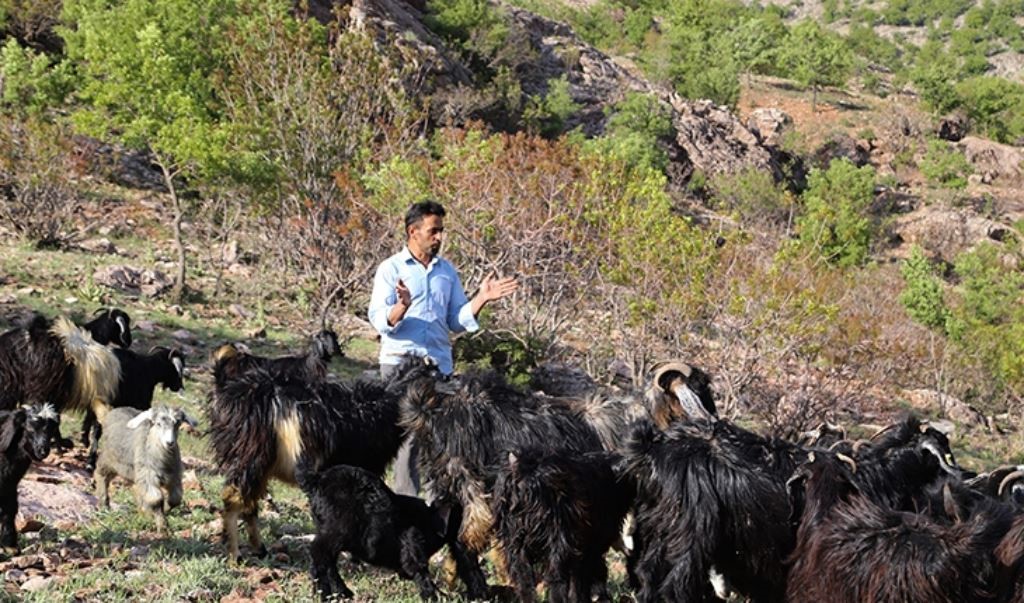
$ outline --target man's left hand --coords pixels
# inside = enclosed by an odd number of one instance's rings
[[[517,290],[519,284],[515,276],[497,278],[489,275],[481,282],[479,293],[485,301],[493,301],[510,295]]]

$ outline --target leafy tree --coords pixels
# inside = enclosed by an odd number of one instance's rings
[[[0,50],[0,79],[3,83],[1,87],[0,106],[7,112],[38,114],[47,109],[61,104],[70,92],[73,85],[73,78],[67,63],[55,63],[49,56],[20,46],[14,38],[9,38]]]
[[[67,54],[82,79],[78,94],[81,105],[71,116],[77,128],[100,139],[118,141],[128,146],[148,150],[162,173],[173,211],[172,229],[178,257],[173,296],[182,298],[185,286],[186,256],[181,225],[187,210],[179,193],[186,177],[200,175],[226,162],[222,152],[226,134],[218,121],[217,104],[210,78],[221,65],[218,50],[225,25],[237,6],[222,0],[119,0],[65,0],[64,19],[75,26],[63,30]]]
[[[840,85],[846,82],[852,67],[852,56],[848,48],[841,38],[827,31],[814,21],[803,21],[791,29],[782,50],[783,60],[791,76],[805,86],[812,87],[812,111],[816,110],[817,95],[819,87],[825,85]]]
[[[747,82],[749,87],[751,74],[757,72],[764,72],[769,70],[776,64],[776,51],[787,33],[782,20],[769,13],[758,17],[746,19],[742,21],[728,34],[731,41],[733,56],[740,69],[747,77]]]
[[[915,245],[912,249],[910,255],[901,267],[901,273],[905,282],[905,287],[899,298],[910,316],[917,322],[927,327],[943,329],[947,321],[948,311],[944,301],[941,280],[936,276],[930,263],[921,248]]]
[[[971,120],[973,127],[989,137],[1004,143],[1013,143],[1024,134],[1024,86],[1003,78],[987,76],[979,76],[966,79],[956,85],[956,93],[963,103],[963,109]]]
[[[858,168],[846,158],[832,162],[827,170],[813,170],[809,177],[809,186],[803,196],[805,211],[797,223],[801,244],[810,249],[815,249],[829,262],[846,267],[860,265],[867,259],[871,241],[872,227],[868,213],[873,197],[875,171],[869,165]]]
[[[646,165],[662,171],[668,163],[668,156],[659,144],[661,140],[672,134],[671,112],[669,108],[650,95],[630,91],[622,101],[606,109],[608,119],[603,136],[590,140],[587,144],[597,147],[605,147],[607,152],[626,158],[634,165]]]
[[[946,52],[940,43],[928,42],[921,49],[916,59],[914,67],[911,71],[911,78],[926,105],[936,114],[944,114],[959,106],[961,102],[954,84],[960,77],[960,69],[955,57]]]

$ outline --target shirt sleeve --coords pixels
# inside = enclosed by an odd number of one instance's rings
[[[467,297],[460,279],[456,271],[453,268],[453,283],[450,298],[447,316],[447,320],[449,329],[454,332],[464,332],[462,331],[474,332],[479,329],[479,325],[475,317],[472,312],[471,303]]]
[[[382,335],[387,335],[393,332],[400,322],[393,326],[388,324],[388,316],[393,306],[397,301],[395,290],[397,280],[393,265],[389,262],[383,262],[378,268],[375,274],[368,312],[368,317],[372,326]]]

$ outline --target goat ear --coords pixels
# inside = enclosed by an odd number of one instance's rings
[[[18,433],[24,423],[24,411],[20,410],[5,412],[0,415],[0,446],[0,451],[7,451],[15,440]]]
[[[143,412],[138,415],[127,422],[126,427],[130,429],[134,429],[140,426],[144,422],[151,419],[152,414],[152,409]]]

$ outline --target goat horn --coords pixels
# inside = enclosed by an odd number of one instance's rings
[[[853,443],[852,449],[853,455],[857,455],[860,449],[861,448],[866,445],[870,445],[870,441],[868,440],[859,439]]]
[[[846,455],[841,453],[837,453],[836,456],[839,461],[845,463],[849,466],[852,473],[856,473],[857,468],[856,463],[852,458]]]
[[[869,438],[869,441],[874,441],[884,434],[896,428],[896,424],[891,424],[884,427],[879,430]]]
[[[677,360],[670,360],[656,363],[652,366],[652,380],[656,387],[661,387],[660,382],[663,376],[669,372],[678,372],[682,374],[684,378],[689,378],[694,369],[687,363]]]
[[[1024,470],[1018,469],[1004,477],[999,486],[997,493],[999,497],[1002,497],[1005,487],[1017,479],[1024,478]]]
[[[921,433],[926,433],[930,427],[930,423],[926,421],[922,421],[919,426],[919,429]]]

